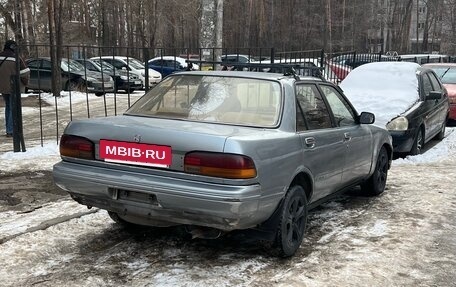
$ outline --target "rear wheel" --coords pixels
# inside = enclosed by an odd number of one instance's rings
[[[420,127],[415,137],[414,142],[412,148],[410,152],[411,155],[417,155],[421,154],[422,149],[424,145],[424,138],[422,129]]]
[[[277,231],[276,237],[276,241],[281,257],[288,257],[294,254],[301,244],[305,231],[307,220],[307,213],[308,211],[306,194],[305,193],[304,188],[298,185],[293,185],[288,191],[284,199],[283,205],[280,214],[280,220]]]
[[[379,194],[383,193],[386,185],[388,169],[388,155],[385,147],[382,147],[379,152],[374,172],[371,176],[366,182],[361,185],[361,188],[364,194],[372,196],[381,195]]]
[[[102,92],[97,92],[94,94],[98,97],[102,96],[106,93]]]
[[[132,88],[129,88],[124,90],[128,93],[132,93],[136,90]]]

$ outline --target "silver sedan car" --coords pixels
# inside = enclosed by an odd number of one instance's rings
[[[105,209],[116,222],[126,225],[170,226],[185,225],[189,230],[212,236],[239,229],[257,230],[269,235],[281,256],[292,256],[301,244],[306,226],[308,210],[335,193],[360,185],[366,194],[377,195],[384,191],[392,153],[391,137],[386,130],[372,124],[375,119],[373,114],[366,112],[358,114],[337,86],[316,78],[300,78],[295,75],[273,73],[222,71],[197,72],[192,71],[172,74],[147,93],[121,116],[73,121],[66,128],[60,142],[61,161],[54,166],[53,173],[56,184],[70,193],[73,199],[84,205]]]

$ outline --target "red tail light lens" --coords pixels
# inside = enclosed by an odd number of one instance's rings
[[[60,152],[61,156],[88,159],[94,159],[94,143],[89,140],[85,138],[77,136],[64,134],[61,138],[60,145]]]
[[[189,173],[218,177],[236,179],[247,179],[256,177],[256,169],[253,160],[246,156],[241,155],[220,153],[200,152],[191,152],[186,155],[184,161],[184,170]]]

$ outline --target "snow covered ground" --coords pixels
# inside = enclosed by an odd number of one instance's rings
[[[81,206],[63,194],[53,194],[52,200],[42,201],[49,188],[33,187],[33,196],[24,188],[40,181],[51,181],[50,172],[53,164],[59,161],[58,147],[55,141],[44,142],[44,146],[28,147],[26,153],[0,152],[0,285],[5,286],[289,286],[456,286],[456,224],[456,169],[456,128],[448,128],[445,140],[431,143],[424,154],[395,160],[389,174],[386,191],[381,197],[342,196],[311,211],[305,240],[295,256],[286,260],[278,259],[271,254],[269,245],[251,241],[239,234],[216,240],[190,240],[176,228],[158,229],[146,229],[135,232],[127,232],[111,221],[106,212]],[[22,204],[12,205],[2,200],[1,193],[10,192],[16,197],[22,200]]]

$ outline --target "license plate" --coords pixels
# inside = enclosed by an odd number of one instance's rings
[[[141,165],[167,168],[171,165],[172,159],[172,151],[170,146],[157,145],[109,140],[104,140],[100,140],[99,151],[100,158],[108,162],[113,162],[129,164]]]
[[[135,81],[134,83],[137,84],[141,84],[143,82],[139,81]]]
[[[112,84],[104,84],[104,87],[107,88],[111,88],[112,86]]]

